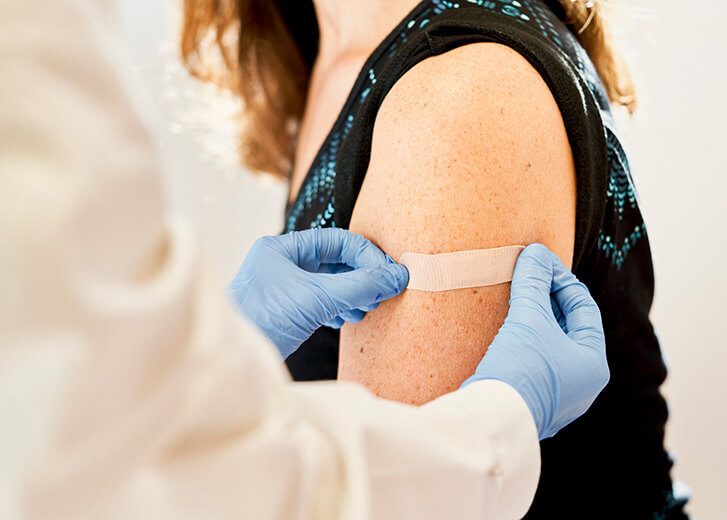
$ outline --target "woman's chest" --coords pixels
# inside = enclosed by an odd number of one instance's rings
[[[311,80],[304,113],[300,123],[298,140],[294,154],[293,172],[291,180],[290,202],[295,200],[311,168],[315,167],[315,163],[318,153],[330,137],[331,131],[336,124],[349,97],[362,67],[366,59],[366,55],[358,54],[340,60],[325,69],[315,70]]]

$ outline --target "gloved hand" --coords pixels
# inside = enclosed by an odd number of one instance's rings
[[[285,359],[291,354],[322,325],[341,327],[343,323],[360,321],[368,311],[375,309],[379,303],[401,293],[408,284],[408,272],[364,237],[341,229],[326,228],[294,232],[274,237],[268,236],[258,239],[249,252],[236,276],[228,287],[228,292],[236,306],[245,316],[258,326],[277,347]]]
[[[608,382],[609,372],[605,351],[605,339],[599,309],[584,285],[544,245],[534,244],[524,249],[517,262],[511,287],[510,308],[506,319],[476,371],[462,386],[484,379],[500,380],[515,388],[524,399],[533,415],[541,440],[552,436],[585,412]]]

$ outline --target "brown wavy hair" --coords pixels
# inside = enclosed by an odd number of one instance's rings
[[[243,102],[241,149],[242,162],[253,171],[266,172],[284,178],[289,177],[296,144],[298,126],[304,110],[311,71],[318,52],[319,30],[312,0],[185,0],[181,46],[182,59],[189,73],[202,80],[213,82],[235,93]],[[613,103],[626,106],[632,113],[636,102],[634,86],[627,70],[617,54],[608,31],[603,2],[596,0],[549,0],[550,6],[571,28],[591,58]]]

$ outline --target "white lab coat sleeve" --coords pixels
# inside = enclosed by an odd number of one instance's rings
[[[307,416],[338,448],[341,460],[338,479],[344,483],[346,517],[381,518],[399,518],[516,519],[525,514],[533,498],[538,480],[540,459],[535,426],[526,404],[515,390],[501,381],[481,381],[440,398],[420,408],[374,399],[364,388],[347,383],[326,383],[295,385],[294,393],[303,398],[301,405]]]
[[[274,349],[235,314],[222,295],[222,286],[208,275],[194,235],[183,221],[165,216],[158,176],[159,166],[153,135],[141,116],[147,111],[127,74],[110,0],[0,0],[0,431],[0,518],[249,518],[253,519],[342,518],[516,518],[525,512],[534,493],[539,467],[537,435],[526,405],[513,389],[500,382],[482,382],[418,408],[378,400],[353,384],[292,384]]]

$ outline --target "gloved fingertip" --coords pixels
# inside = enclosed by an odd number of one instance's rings
[[[540,243],[532,243],[525,248],[521,254],[521,256],[525,255],[525,258],[534,257],[546,261],[550,260],[551,251],[544,245]]]
[[[391,265],[394,270],[397,280],[399,292],[403,291],[407,286],[409,282],[409,273],[406,267],[401,264],[395,263]]]
[[[341,329],[345,323],[343,319],[339,317],[336,317],[331,320],[325,323],[324,326],[325,326],[332,329]]]
[[[543,305],[549,305],[548,301],[553,275],[553,268],[552,255],[548,248],[541,244],[535,243],[526,247],[517,260],[513,274],[510,300],[511,304],[517,299],[524,297],[540,300]]]
[[[360,308],[363,312],[370,312],[375,310],[379,307],[380,303],[376,303]]]
[[[380,279],[386,287],[385,293],[386,295],[385,299],[398,295],[405,290],[409,280],[409,273],[405,266],[404,266],[395,262],[393,263],[381,264],[377,269],[379,274],[385,274],[385,280],[381,278]]]
[[[551,278],[553,269],[553,253],[545,246],[539,243],[535,243],[527,246],[519,256],[515,267],[520,267],[531,274],[534,274],[534,269],[541,275]]]

